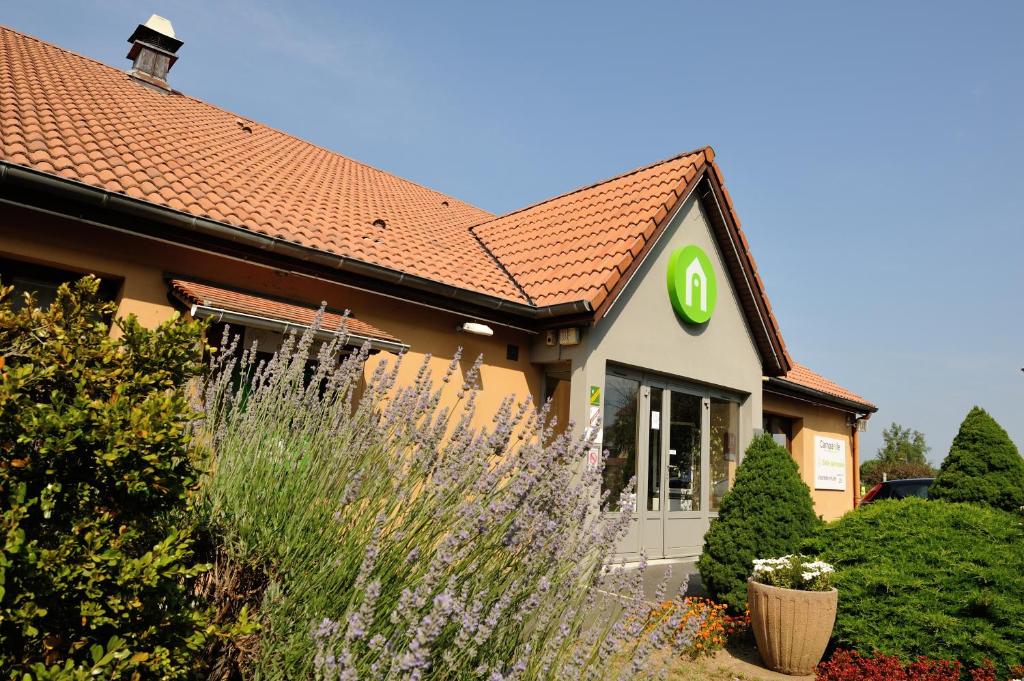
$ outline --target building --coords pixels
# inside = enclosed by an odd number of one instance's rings
[[[616,493],[636,475],[636,524],[622,552],[669,558],[695,556],[749,439],[763,427],[785,443],[801,465],[821,513],[832,518],[853,506],[857,487],[857,429],[876,407],[791,361],[711,147],[688,152],[510,213],[501,217],[174,91],[167,79],[182,44],[167,21],[155,16],[131,35],[127,73],[6,28],[0,28],[0,277],[43,298],[59,283],[92,271],[102,277],[120,315],[134,314],[151,326],[180,313],[227,322],[271,352],[286,330],[308,325],[322,300],[329,306],[326,329],[339,329],[341,311],[349,310],[348,343],[371,343],[375,362],[405,351],[408,376],[428,354],[440,370],[462,345],[466,364],[483,353],[481,413],[492,412],[507,394],[552,400],[561,422],[604,422],[591,463],[606,455],[605,487]]]

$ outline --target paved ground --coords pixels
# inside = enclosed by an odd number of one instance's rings
[[[721,669],[733,673],[739,678],[751,681],[773,681],[786,679],[793,681],[813,681],[815,676],[791,676],[771,671],[764,667],[753,641],[731,644],[725,649],[716,653],[711,661]]]
[[[683,581],[687,580],[687,587],[686,596],[707,596],[694,561],[685,562],[656,562],[647,566],[644,575],[644,589],[646,597],[653,599],[655,595],[659,584],[671,573],[666,584],[666,596],[673,596],[678,594]]]

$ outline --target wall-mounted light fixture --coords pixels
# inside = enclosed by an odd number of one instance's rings
[[[458,331],[476,335],[487,336],[493,336],[494,333],[492,328],[486,324],[475,322],[466,322],[456,327]]]

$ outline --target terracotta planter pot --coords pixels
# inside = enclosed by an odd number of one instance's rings
[[[836,616],[838,593],[836,589],[824,592],[803,591],[778,588],[749,580],[748,585],[748,607],[758,649],[766,666],[775,671],[790,675],[810,675],[823,655],[830,639]]]

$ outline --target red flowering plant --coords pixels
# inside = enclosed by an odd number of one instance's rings
[[[960,662],[921,657],[909,664],[905,664],[897,657],[877,653],[872,656],[862,655],[856,651],[838,649],[828,661],[820,663],[816,669],[816,681],[947,681],[964,678],[966,672]],[[986,660],[981,667],[970,670],[967,677],[972,681],[997,681],[996,673],[992,663]]]
[[[734,615],[726,614],[724,617],[724,625],[726,638],[730,640],[741,637],[746,635],[750,627],[750,614],[748,609],[741,615]]]

